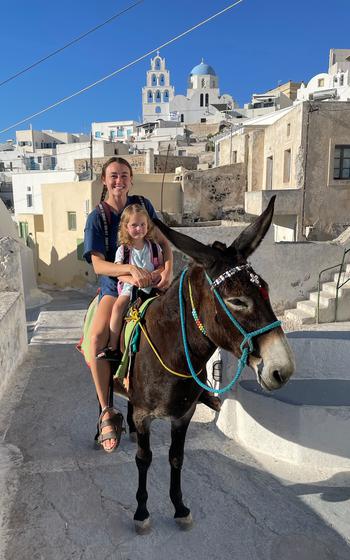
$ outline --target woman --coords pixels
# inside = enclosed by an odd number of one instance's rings
[[[108,193],[107,203],[110,211],[110,222],[108,230],[108,250],[106,250],[105,228],[103,219],[98,209],[94,209],[88,217],[85,229],[84,248],[84,257],[93,267],[100,280],[100,298],[91,333],[91,360],[90,364],[97,395],[102,411],[99,422],[99,442],[105,451],[110,453],[116,449],[119,443],[117,438],[118,424],[120,428],[120,416],[114,409],[108,408],[108,398],[110,375],[110,367],[108,361],[96,359],[97,354],[107,346],[109,335],[109,323],[112,309],[117,297],[115,277],[141,288],[154,284],[155,279],[150,272],[131,264],[123,264],[113,263],[117,247],[117,235],[121,214],[128,205],[140,203],[140,197],[128,195],[132,185],[133,173],[130,164],[123,158],[113,157],[106,162],[102,169],[101,179]],[[156,286],[160,291],[168,288],[172,280],[173,259],[169,242],[157,228],[155,237],[157,242],[161,246],[164,258],[164,268],[159,274]],[[143,202],[151,218],[156,218],[156,213],[150,201],[144,198]]]

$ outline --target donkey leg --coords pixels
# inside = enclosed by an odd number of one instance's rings
[[[137,440],[137,432],[135,424],[133,418],[133,406],[130,401],[128,401],[127,406],[127,422],[129,430],[129,437],[131,441],[136,442]]]
[[[171,500],[175,508],[175,512],[174,517],[180,528],[185,529],[189,529],[192,525],[193,520],[190,510],[183,504],[181,485],[181,473],[184,455],[184,447],[187,429],[192,415],[191,414],[190,418],[173,421],[171,423],[171,435],[172,441],[169,452],[169,460],[171,468],[170,495]]]
[[[147,501],[148,497],[147,486],[147,473],[152,460],[152,453],[150,447],[150,437],[149,426],[150,422],[149,421],[147,427],[143,426],[143,432],[137,431],[138,449],[135,458],[139,476],[139,480],[138,489],[136,495],[138,506],[134,516],[135,529],[138,534],[146,534],[150,529],[149,513],[147,509]]]

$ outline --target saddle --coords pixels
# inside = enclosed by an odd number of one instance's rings
[[[133,358],[139,349],[140,337],[140,322],[144,316],[149,305],[158,295],[145,300],[144,302],[137,300],[131,305],[125,318],[125,323],[121,335],[121,350],[123,354],[121,361],[113,375],[114,380],[122,381],[125,377],[130,375],[132,370]]]

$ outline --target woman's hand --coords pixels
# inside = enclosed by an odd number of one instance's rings
[[[135,285],[140,288],[147,287],[153,284],[152,275],[149,271],[138,267],[134,265],[130,265],[130,274],[132,278],[131,283]]]
[[[156,286],[158,290],[164,290],[168,289],[172,281],[173,277],[172,271],[166,268],[160,272],[160,280]]]

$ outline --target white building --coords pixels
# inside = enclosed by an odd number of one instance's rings
[[[56,146],[56,170],[74,170],[74,160],[79,159],[89,159],[104,157],[110,157],[116,155],[121,155],[129,153],[128,146],[121,142],[106,142],[102,140],[94,140],[91,142],[83,142],[74,145],[70,144],[61,144]]]
[[[42,199],[42,184],[54,183],[71,182],[77,180],[77,176],[74,171],[30,171],[23,173],[17,173],[12,175],[13,194],[15,215],[22,214],[43,214]]]
[[[238,106],[230,94],[220,95],[218,76],[212,67],[203,61],[192,69],[189,75],[187,95],[174,95],[174,88],[170,82],[170,73],[166,68],[165,59],[157,54],[156,58],[151,59],[151,68],[147,73],[147,84],[142,90],[143,122],[152,122],[159,119],[178,121],[185,124],[206,122],[211,123],[219,122],[224,118],[225,112],[233,109]]]
[[[16,131],[16,138],[17,148],[30,152],[35,152],[40,149],[50,150],[54,150],[58,144],[71,144],[81,142],[89,141],[89,136],[81,133],[77,133],[59,132],[51,130],[45,130],[39,131],[31,129]]]
[[[312,100],[333,99],[339,101],[350,101],[350,49],[331,49],[329,57],[329,66],[328,73],[321,73],[316,75],[309,81],[307,85],[302,84],[297,93],[297,102],[308,100]]]
[[[95,122],[92,123],[92,134],[93,138],[97,139],[101,139],[107,141],[120,141],[122,142],[131,141],[134,136],[136,136],[137,130],[138,122],[133,120],[127,120],[123,121]]]

